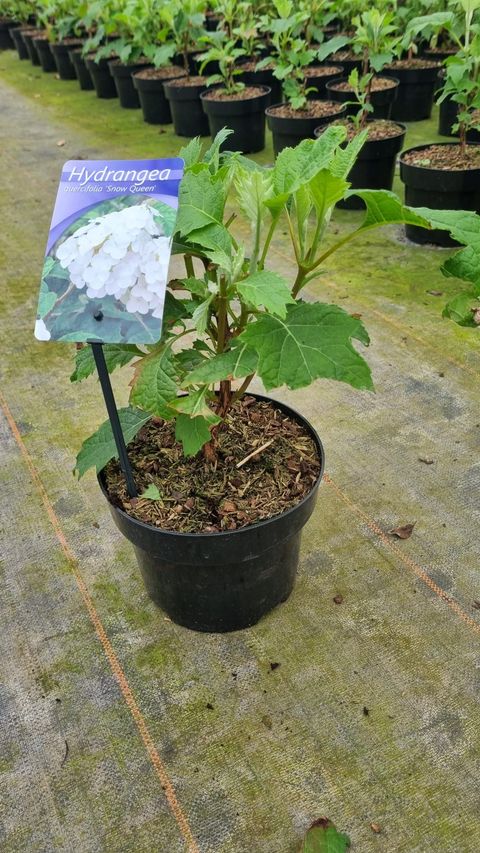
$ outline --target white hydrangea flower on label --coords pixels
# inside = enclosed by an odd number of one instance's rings
[[[71,283],[78,289],[85,289],[88,298],[100,298],[106,295],[113,296],[124,304],[127,312],[142,314],[152,313],[154,317],[161,319],[163,313],[164,293],[167,278],[171,239],[163,233],[161,220],[147,201],[136,205],[95,218],[77,231],[58,247],[56,255],[62,267],[68,269]]]
[[[50,332],[47,328],[43,320],[44,319],[37,319],[35,324],[35,328],[34,332],[36,339],[42,341],[46,341],[50,340],[51,336]]]

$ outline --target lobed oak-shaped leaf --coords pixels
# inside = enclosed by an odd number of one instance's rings
[[[368,346],[369,337],[362,323],[337,306],[320,303],[299,303],[289,308],[285,320],[268,314],[262,316],[243,331],[240,339],[255,349],[259,355],[258,372],[267,391],[285,385],[293,389],[304,387],[319,378],[328,378],[346,382],[359,389],[373,389],[371,374],[368,365],[355,349],[351,341],[355,339]]]

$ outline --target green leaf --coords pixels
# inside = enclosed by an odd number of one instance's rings
[[[321,170],[309,183],[309,187],[319,222],[323,220],[327,213],[339,200],[343,198],[349,185],[347,181],[340,177],[333,175],[330,170]]]
[[[299,853],[344,853],[350,846],[350,839],[346,834],[338,832],[333,823],[328,818],[321,818],[312,825],[306,834]]]
[[[300,303],[288,309],[285,321],[271,315],[264,315],[244,330],[239,338],[254,348],[259,356],[258,372],[267,390],[285,385],[293,389],[307,386],[315,379],[328,378],[346,382],[359,389],[373,389],[370,370],[367,364],[354,348],[351,342],[352,337],[368,346],[369,340],[368,335],[362,323],[337,306],[320,303]]]
[[[195,137],[190,140],[186,146],[182,147],[178,156],[184,160],[185,171],[200,160],[202,151],[202,142],[200,137]]]
[[[170,403],[170,407],[179,413],[185,414],[192,418],[196,418],[200,416],[206,420],[212,425],[219,422],[220,418],[212,411],[208,405],[206,398],[208,391],[208,387],[203,388],[185,395],[178,397]]]
[[[139,497],[143,499],[153,500],[156,501],[161,500],[161,496],[157,486],[153,484],[149,484],[147,488]]]
[[[264,203],[269,199],[272,193],[272,187],[273,179],[271,171],[248,171],[244,168],[237,168],[234,184],[240,208],[249,221],[255,226],[260,217]]]
[[[96,468],[97,473],[101,471],[110,460],[118,456],[110,423],[107,419],[94,434],[84,441],[76,460],[75,470],[80,478],[92,467]],[[151,414],[132,407],[128,407],[118,410],[120,422],[126,445],[132,441],[142,426],[150,420]]]
[[[418,208],[415,212],[429,220],[433,228],[448,230],[453,238],[459,242],[465,244],[466,248],[460,250],[447,260],[442,269],[447,276],[453,276],[475,283],[480,282],[480,216],[474,212],[450,210],[431,210],[427,208]]]
[[[224,353],[215,356],[207,360],[203,360],[201,364],[193,369],[185,378],[183,385],[191,385],[203,383],[211,384],[222,380],[243,378],[255,372],[258,360],[257,353],[245,344],[236,347]]]
[[[210,225],[222,225],[225,202],[225,191],[219,181],[209,173],[208,168],[205,167],[199,171],[190,171],[186,173],[180,185],[179,202],[177,221],[177,230],[181,236],[187,237],[196,231]]]
[[[295,302],[291,295],[291,285],[280,275],[272,271],[265,270],[254,273],[241,281],[237,285],[238,292],[245,302],[257,309],[264,307],[268,312],[283,318],[286,316],[286,306]]]
[[[212,168],[216,171],[219,167],[220,163],[220,149],[223,144],[234,132],[231,128],[223,127],[216,135],[211,145],[205,153],[203,158],[205,163],[211,163]],[[224,78],[219,78],[222,83]]]
[[[337,35],[322,44],[317,53],[318,60],[322,62],[330,55],[339,51],[351,42],[351,36]]]
[[[412,208],[403,205],[395,193],[383,190],[351,190],[346,193],[346,198],[356,195],[363,199],[367,208],[366,215],[358,231],[391,223],[402,223],[429,228],[428,218]],[[423,213],[428,213],[425,209]]]
[[[329,171],[337,177],[347,179],[350,172],[356,160],[361,149],[365,143],[368,135],[368,131],[363,131],[360,133],[356,134],[352,140],[344,147],[338,147],[329,166]]]
[[[126,366],[135,356],[143,356],[144,354],[136,345],[106,344],[102,347],[108,372],[111,373],[118,367]],[[76,367],[70,378],[71,383],[81,381],[96,371],[96,366],[91,347],[87,345],[76,351],[75,359]]]
[[[176,439],[182,443],[183,449],[185,456],[195,456],[199,451],[211,438],[210,430],[212,425],[206,418],[200,417],[191,418],[187,415],[181,413],[176,420],[176,426],[175,435]]]
[[[443,316],[452,320],[461,326],[478,328],[478,324],[475,322],[474,313],[480,309],[480,302],[478,296],[473,291],[458,294],[448,302],[443,311]]]
[[[139,406],[152,414],[167,420],[172,418],[172,414],[168,405],[177,395],[176,371],[173,361],[173,355],[169,346],[144,358],[139,362],[136,370],[130,398],[131,403]]]
[[[192,315],[192,320],[199,335],[204,334],[207,328],[210,312],[211,304],[214,298],[214,294],[210,294],[207,298],[198,305]]]
[[[320,170],[328,168],[337,147],[346,138],[346,131],[344,127],[338,126],[330,126],[317,140],[306,139],[294,148],[285,148],[278,156],[273,171],[273,186],[276,197],[288,197],[300,187],[311,180]]]

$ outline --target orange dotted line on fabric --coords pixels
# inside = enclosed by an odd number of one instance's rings
[[[374,520],[369,517],[362,509],[349,498],[331,478],[328,474],[324,474],[323,481],[334,490],[337,495],[368,527],[381,541],[393,553],[427,586],[431,589],[438,598],[445,602],[452,611],[476,633],[480,635],[480,624],[465,612],[455,599],[450,596],[410,557],[403,552],[385,533]]]
[[[177,799],[176,793],[153,741],[146,722],[139,708],[125,674],[103,626],[85,582],[80,572],[77,561],[69,545],[53,507],[33,461],[23,441],[17,425],[5,398],[0,391],[0,404],[11,431],[26,464],[33,482],[39,494],[62,550],[71,568],[81,595],[108,662],[135,723],[151,762],[159,779],[170,809],[187,844],[189,853],[201,853],[189,824]]]

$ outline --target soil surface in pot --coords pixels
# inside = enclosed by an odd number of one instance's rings
[[[397,81],[384,77],[376,77],[372,79],[371,91],[374,92],[391,89],[397,86]],[[355,90],[346,79],[345,81],[333,82],[330,87],[331,89],[339,91],[352,92]]]
[[[417,57],[417,58],[398,60],[388,64],[387,69],[402,69],[411,70],[429,68],[441,67],[442,63],[438,61]]]
[[[345,61],[360,61],[361,57],[359,55],[347,50],[343,51],[339,51],[335,53],[331,54],[330,58],[334,63],[338,62],[341,64],[342,60]]]
[[[135,77],[142,79],[158,79],[162,80],[185,75],[186,77],[186,72],[177,66],[166,66],[161,68],[147,68],[136,73]]]
[[[151,60],[145,57],[141,57],[136,60],[131,62],[122,62],[118,57],[112,61],[112,65],[118,66],[131,67],[145,65],[151,65]]]
[[[460,145],[451,144],[441,145],[433,145],[420,149],[405,152],[402,157],[403,162],[413,166],[450,171],[457,170],[480,169],[480,146],[474,145],[466,147],[465,153],[462,153]]]
[[[223,88],[213,89],[208,93],[208,98],[203,98],[207,100],[224,101],[235,101],[248,100],[263,95],[265,91],[257,87],[253,86],[249,87],[247,86],[243,89],[233,94],[229,93]]]
[[[175,77],[169,84],[169,86],[188,87],[197,87],[202,84],[206,86],[206,78],[201,76],[191,76],[187,77]]]
[[[313,66],[305,68],[305,75],[307,78],[320,77],[331,75],[336,73],[341,74],[343,70],[337,66],[333,65],[331,66]]]
[[[110,500],[134,518],[162,529],[185,533],[214,533],[229,530],[235,530],[282,513],[300,502],[311,490],[319,476],[321,465],[315,442],[309,432],[297,421],[289,417],[272,403],[246,396],[235,404],[227,415],[225,424],[217,434],[216,447],[217,461],[212,464],[206,461],[201,451],[195,458],[184,458],[181,446],[175,439],[175,424],[156,418],[145,425],[128,447],[138,492],[142,494],[150,484],[157,485],[162,500],[130,499],[126,490],[124,478],[117,460],[112,460],[105,468],[105,481]],[[238,468],[238,464],[253,452],[268,443],[267,447]]]
[[[369,122],[364,129],[368,131],[367,141],[378,141],[399,136],[405,132],[404,128],[397,123],[392,121],[379,119]],[[324,133],[330,126],[344,126],[347,131],[347,138],[350,142],[360,131],[353,122],[347,119],[338,119],[321,129]]]
[[[77,45],[81,46],[82,44],[82,39],[81,39],[74,37],[68,37],[53,43],[53,46],[70,45]]]
[[[344,104],[325,100],[313,100],[308,102],[308,107],[303,110],[295,110],[288,104],[282,104],[269,108],[269,114],[285,118],[296,118],[300,119],[307,118],[319,118],[328,115],[339,113],[344,111]]]
[[[248,72],[255,72],[257,69],[257,65],[261,60],[261,56],[257,59],[248,60],[238,64],[237,68],[243,71]],[[273,61],[262,67],[259,72],[260,73],[265,70],[269,71],[273,71],[275,69],[275,65]]]

